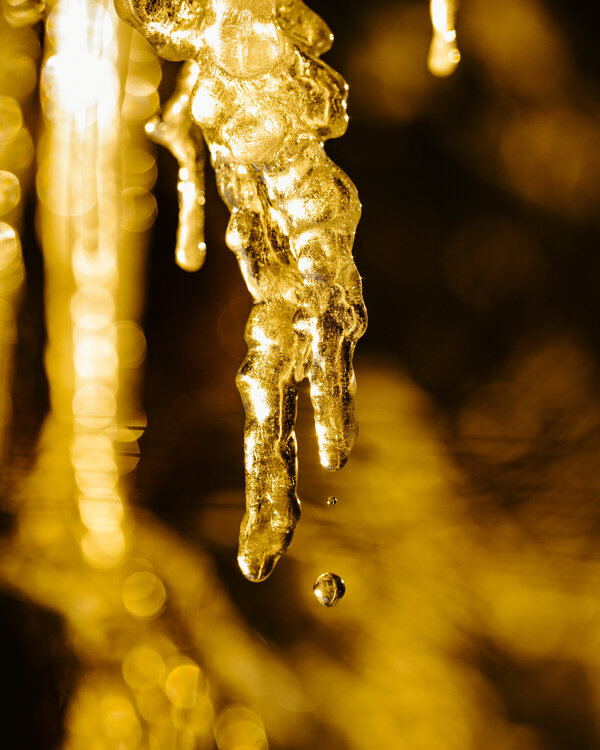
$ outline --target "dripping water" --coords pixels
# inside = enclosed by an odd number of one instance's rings
[[[313,586],[313,591],[316,598],[322,605],[329,608],[335,606],[338,602],[345,594],[345,582],[337,575],[331,572],[327,572],[320,575],[316,580]]]

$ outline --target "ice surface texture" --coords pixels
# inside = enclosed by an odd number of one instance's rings
[[[352,358],[356,342],[367,326],[360,279],[352,257],[352,246],[361,208],[353,182],[325,155],[324,140],[342,135],[347,127],[347,83],[318,57],[332,44],[332,34],[324,22],[299,0],[114,0],[119,15],[140,31],[167,59],[184,60],[176,90],[161,121],[151,125],[173,151],[191,181],[189,141],[198,127],[208,146],[220,193],[231,212],[225,242],[235,254],[254,302],[245,333],[249,353],[236,376],[246,413],[245,443],[246,511],[240,533],[238,562],[246,578],[255,581],[263,580],[289,545],[301,511],[296,489],[296,406],[299,383],[308,377],[321,463],[329,471],[344,466],[358,430],[353,405],[355,386]],[[180,202],[183,221],[192,221],[190,211]],[[193,201],[199,201],[198,181],[189,191]],[[199,241],[198,230],[193,228],[182,231]]]

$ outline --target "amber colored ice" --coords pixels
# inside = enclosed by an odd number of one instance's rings
[[[321,464],[330,471],[344,466],[358,430],[353,407],[355,384],[352,361],[355,344],[367,326],[360,277],[352,259],[352,244],[361,209],[354,184],[326,155],[323,141],[344,134],[347,124],[346,103],[348,87],[343,78],[318,58],[332,44],[332,35],[325,23],[299,0],[155,0],[115,0],[118,14],[142,33],[164,58],[187,61],[181,69],[178,86],[161,120],[149,126],[180,160],[180,219],[178,257],[195,256],[187,265],[199,267],[202,253],[195,249],[202,242],[200,216],[192,207],[203,203],[201,182],[194,171],[197,160],[190,157],[190,141],[200,148],[193,127],[199,128],[207,144],[221,196],[231,211],[225,242],[235,254],[254,303],[246,329],[248,353],[238,373],[237,384],[246,412],[245,442],[246,512],[241,526],[238,561],[245,577],[256,582],[265,579],[290,543],[301,509],[296,490],[296,404],[300,381],[309,379]]]

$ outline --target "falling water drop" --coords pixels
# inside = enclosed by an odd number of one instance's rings
[[[333,496],[329,496],[327,499],[326,503],[328,507],[332,507],[336,505],[338,501],[337,497]]]
[[[313,586],[313,591],[316,598],[323,606],[330,607],[334,606],[345,594],[345,585],[343,580],[338,575],[328,572],[320,575],[315,582]]]

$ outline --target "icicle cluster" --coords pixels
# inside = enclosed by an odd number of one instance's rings
[[[202,241],[189,205],[202,203],[202,190],[193,170],[198,160],[190,157],[189,138],[197,146],[194,128],[199,128],[208,146],[220,194],[232,212],[225,241],[236,256],[254,303],[246,330],[248,353],[236,381],[247,415],[245,432],[246,510],[240,533],[239,564],[246,577],[256,582],[267,577],[289,544],[301,510],[296,491],[296,440],[294,430],[299,382],[308,377],[322,466],[333,471],[344,465],[355,439],[353,351],[367,324],[360,278],[350,253],[361,209],[356,190],[349,178],[327,157],[322,143],[345,132],[347,87],[343,78],[318,58],[332,45],[332,34],[324,22],[299,0],[114,0],[119,14],[147,37],[160,54],[168,59],[185,60],[173,98],[167,105],[163,120],[149,126],[173,151],[191,188],[180,188],[183,225],[179,234],[179,255],[199,255],[192,245]],[[193,237],[185,250],[182,235]]]

